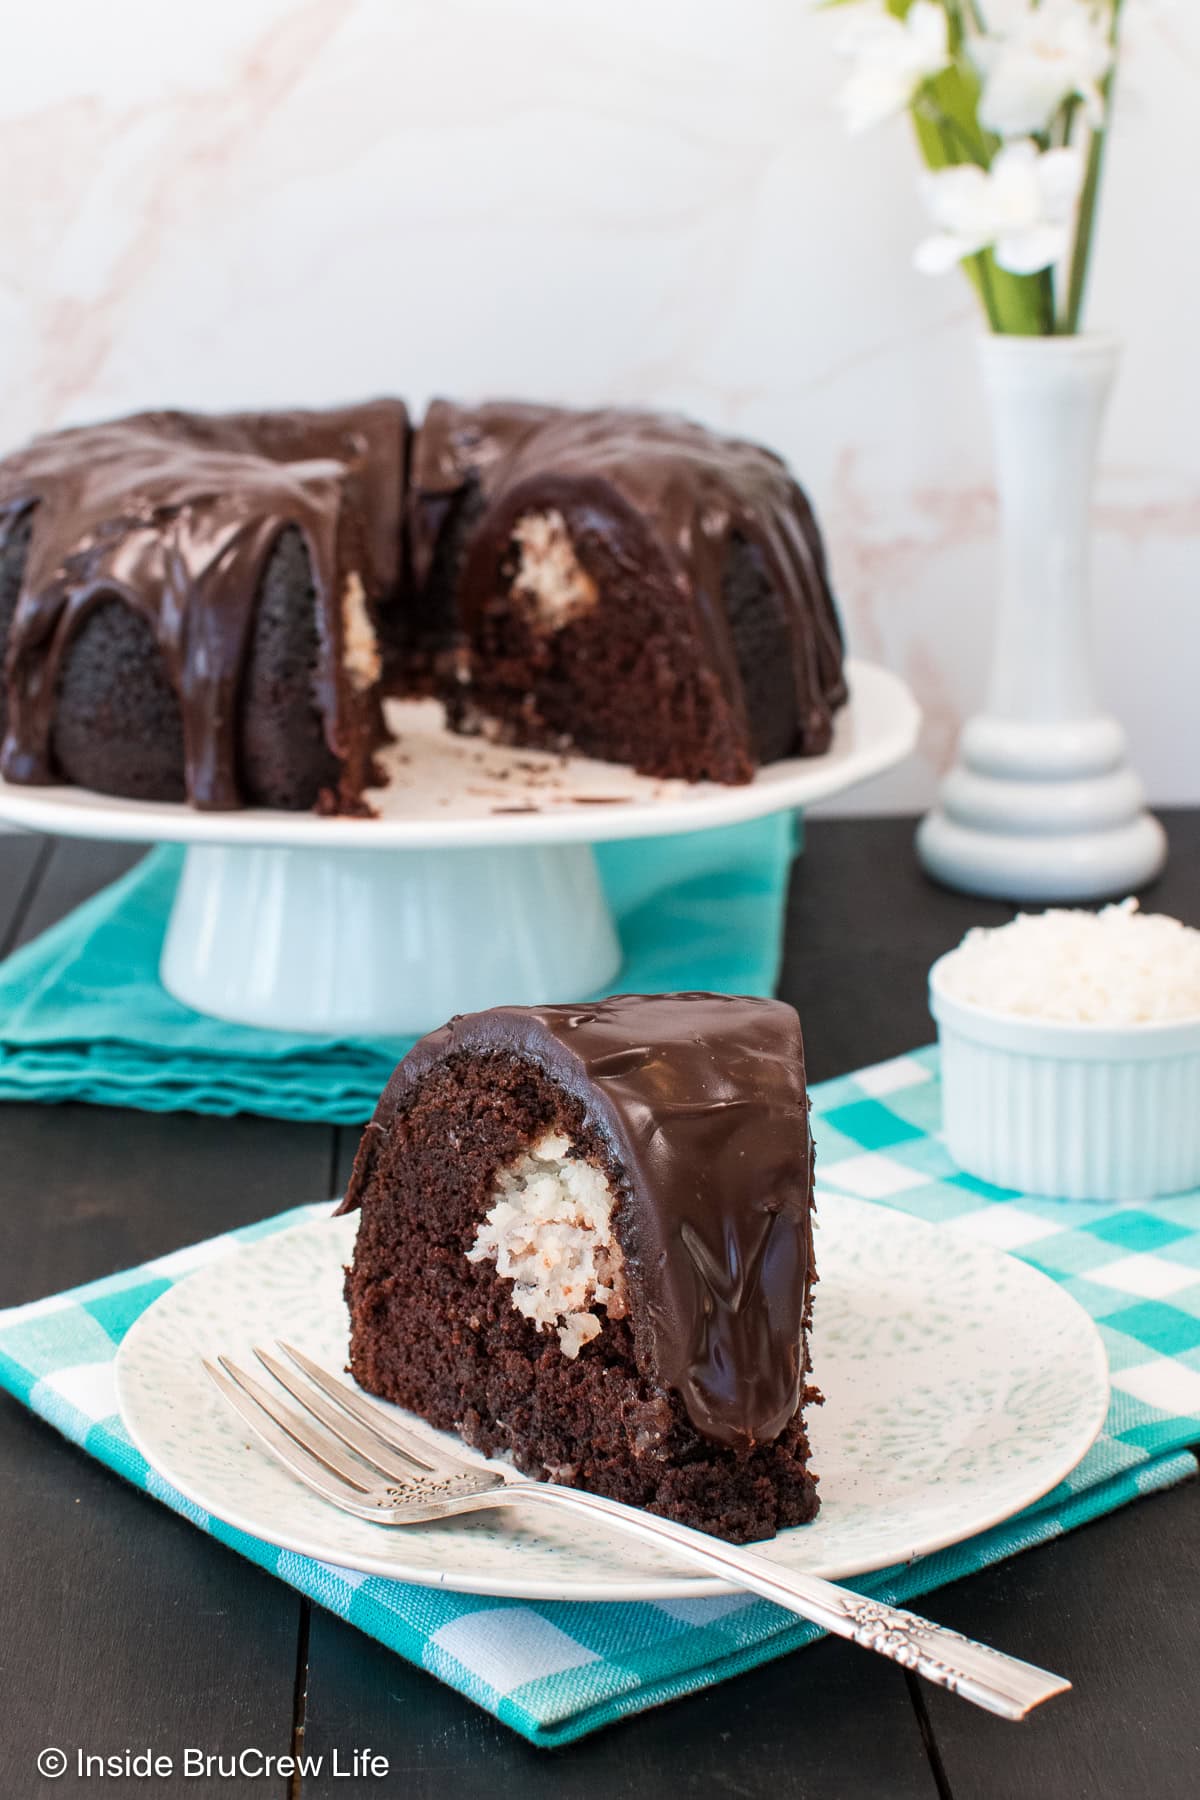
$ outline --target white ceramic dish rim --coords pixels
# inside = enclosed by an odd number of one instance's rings
[[[615,765],[587,764],[626,780],[632,795],[611,804],[580,803],[540,812],[500,814],[483,803],[472,813],[387,816],[385,797],[379,817],[362,819],[250,809],[237,812],[202,812],[185,805],[113,798],[70,786],[22,787],[0,781],[0,818],[19,826],[79,838],[350,851],[588,843],[681,833],[748,821],[811,804],[867,780],[905,758],[915,746],[921,713],[904,681],[875,664],[848,659],[845,667],[852,697],[836,718],[833,747],[820,757],[790,759],[764,766],[750,783],[741,787],[649,781]]]
[[[613,1603],[717,1597],[742,1591],[724,1579],[681,1575],[678,1579],[643,1576],[631,1581],[612,1581],[600,1586],[584,1582],[515,1577],[499,1581],[468,1572],[458,1581],[451,1570],[434,1572],[400,1564],[394,1559],[358,1554],[352,1564],[339,1564],[302,1532],[280,1531],[265,1537],[259,1519],[228,1505],[214,1506],[211,1496],[156,1459],[154,1448],[140,1436],[128,1398],[127,1375],[144,1321],[182,1285],[178,1283],[150,1305],[129,1330],[118,1349],[115,1372],[119,1414],[132,1442],[154,1470],[195,1506],[233,1528],[279,1548],[355,1572],[456,1592],[520,1599]],[[1095,1407],[1073,1441],[1070,1458],[1046,1466],[1042,1477],[1014,1504],[1006,1504],[972,1522],[969,1532],[934,1533],[911,1549],[905,1561],[910,1564],[994,1528],[1046,1497],[1079,1464],[1100,1436],[1111,1402],[1111,1379],[1106,1351],[1091,1316],[1063,1287],[1041,1271],[984,1243],[973,1243],[974,1251],[1016,1264],[1032,1286],[1045,1288],[1056,1304],[1079,1316],[1093,1359]],[[895,1564],[895,1556],[864,1561],[852,1572],[828,1571],[833,1579],[851,1579]],[[225,1257],[185,1278],[186,1282],[211,1279],[229,1259]],[[940,1228],[893,1209],[878,1208],[889,1216],[931,1231]],[[283,1235],[309,1230],[319,1219],[304,1222]]]
[[[1094,1061],[1153,1060],[1200,1053],[1200,1016],[1122,1024],[1039,1019],[982,1006],[945,990],[945,971],[960,946],[938,958],[929,971],[929,1008],[937,1021],[989,1046],[1031,1056]]]

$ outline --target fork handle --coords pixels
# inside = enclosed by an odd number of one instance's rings
[[[660,1547],[668,1547],[697,1566],[891,1660],[1004,1719],[1019,1720],[1040,1703],[1071,1688],[1071,1682],[916,1615],[859,1594],[814,1575],[783,1569],[761,1554],[725,1542],[675,1522],[596,1495],[551,1484],[521,1480],[487,1494],[488,1503],[547,1504],[599,1522],[604,1521]]]

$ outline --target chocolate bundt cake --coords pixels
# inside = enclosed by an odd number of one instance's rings
[[[398,1066],[363,1137],[342,1211],[362,1208],[354,1257],[347,1275],[352,1373],[365,1390],[406,1407],[486,1453],[508,1452],[522,1471],[616,1498],[742,1542],[812,1519],[818,1504],[803,1422],[812,1282],[812,1160],[800,1025],[792,1008],[772,1000],[681,994],[619,997],[596,1004],[501,1008],[456,1018],[420,1042]]]
[[[7,644],[1,772],[11,782],[69,781],[108,793],[145,800],[184,800],[213,810],[250,804],[355,811],[381,740],[379,616],[397,604],[402,544],[401,515],[409,426],[403,404],[387,400],[341,410],[213,417],[166,411],[48,435],[0,464],[0,645]]]
[[[845,700],[841,635],[828,581],[821,539],[807,501],[778,458],[758,446],[718,436],[684,419],[638,411],[578,411],[513,404],[465,408],[440,400],[432,405],[416,438],[409,503],[416,596],[412,613],[416,655],[426,663],[447,642],[463,649],[443,690],[454,724],[479,725],[509,743],[579,752],[631,765],[643,774],[745,783],[760,763],[829,748],[834,710]]]
[[[0,462],[0,775],[17,784],[63,780],[136,800],[362,811],[387,694],[440,694],[452,726],[517,744],[592,754],[655,775],[744,783],[762,762],[828,748],[835,708],[845,699],[841,638],[817,528],[805,497],[772,453],[660,414],[497,404],[468,409],[439,400],[413,435],[402,403],[386,400],[332,411],[212,416],[165,411],[51,434]]]

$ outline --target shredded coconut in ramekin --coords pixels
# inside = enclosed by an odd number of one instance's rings
[[[1166,915],[1142,914],[1133,898],[1093,913],[1081,910],[1052,909],[1037,915],[1021,914],[1002,928],[974,928],[944,963],[938,980],[943,991],[952,998],[1003,1013],[1062,1022],[1124,1025],[1200,1018],[1200,932]]]

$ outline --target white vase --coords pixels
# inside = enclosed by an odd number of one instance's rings
[[[982,368],[993,422],[1004,565],[986,710],[968,721],[960,739],[957,762],[941,786],[938,805],[920,822],[917,849],[925,869],[942,883],[964,891],[1022,902],[1085,901],[1134,892],[1159,874],[1166,856],[1162,825],[1145,811],[1142,786],[1126,762],[1126,737],[1118,721],[1100,709],[1093,672],[1088,579],[1091,487],[1101,423],[1120,352],[1116,339],[1101,335],[1043,338],[991,335],[981,341]]]

